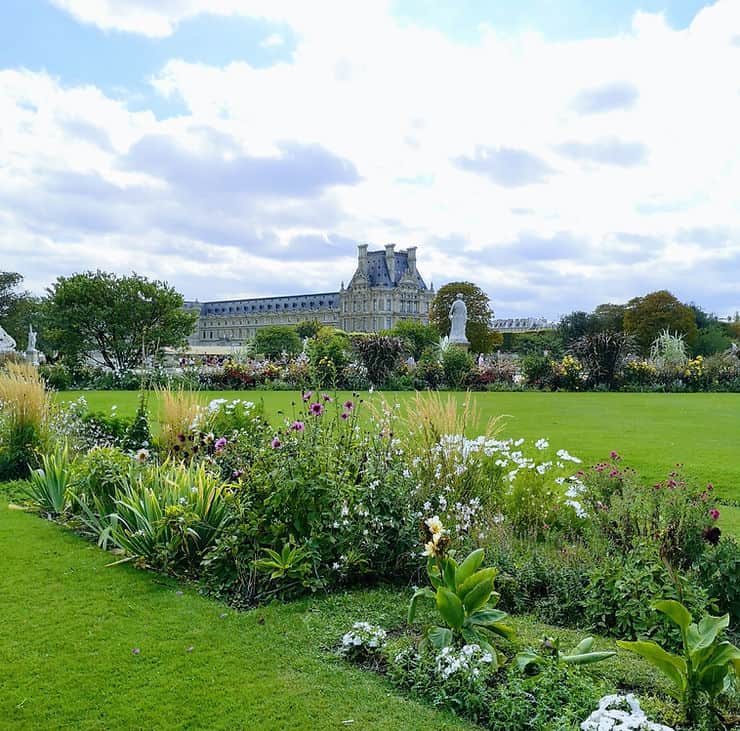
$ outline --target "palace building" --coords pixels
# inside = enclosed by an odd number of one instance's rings
[[[399,321],[412,320],[427,324],[430,305],[434,295],[433,286],[427,287],[417,268],[416,247],[396,251],[394,243],[386,245],[384,250],[368,251],[368,244],[360,244],[358,248],[357,268],[347,286],[342,283],[339,291],[335,292],[187,303],[187,308],[199,308],[199,317],[195,330],[188,341],[195,346],[238,345],[253,337],[259,328],[271,325],[293,325],[306,320],[316,320],[324,325],[336,327],[349,332],[376,332],[394,327]]]

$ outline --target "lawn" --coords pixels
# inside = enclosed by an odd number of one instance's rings
[[[611,450],[617,451],[649,481],[662,480],[679,462],[684,464],[685,473],[701,483],[712,482],[722,499],[740,504],[740,460],[737,455],[740,444],[740,394],[543,393],[539,392],[517,393],[478,393],[474,394],[480,413],[479,429],[492,416],[503,415],[503,435],[535,439],[546,436],[553,446],[565,448],[589,464],[607,458]],[[291,402],[301,401],[298,392],[241,391],[237,392],[203,392],[203,398],[244,398],[264,402],[266,415],[277,423],[281,417],[276,412],[291,413]],[[133,414],[138,397],[135,392],[93,392],[61,392],[57,398],[69,400],[84,394],[93,410],[107,410],[115,404],[122,414]],[[740,536],[740,506],[723,506],[719,525],[728,531]],[[384,394],[388,400],[406,405],[414,395],[406,392]],[[364,395],[364,399],[377,400],[379,395]],[[351,394],[339,393],[336,397],[343,400]],[[455,397],[461,401],[465,395],[457,393]]]
[[[353,621],[364,620],[402,628],[409,593],[387,590],[360,591],[266,607],[241,614],[198,595],[194,589],[162,576],[138,570],[129,565],[107,566],[114,557],[54,524],[13,509],[0,500],[0,554],[4,557],[0,578],[0,668],[0,724],[3,728],[146,729],[332,729],[348,727],[363,729],[469,729],[471,725],[401,696],[380,676],[358,670],[332,655],[330,649]],[[593,669],[623,687],[640,686],[642,695],[664,687],[642,660],[623,652],[614,660]],[[543,635],[556,633],[571,645],[584,634],[551,628],[524,617],[512,621],[524,642],[535,644]],[[613,641],[601,640],[600,648],[614,648]]]

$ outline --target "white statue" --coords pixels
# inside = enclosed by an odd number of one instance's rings
[[[467,309],[461,293],[457,293],[455,301],[452,304],[449,312],[449,316],[451,323],[451,328],[449,338],[450,343],[469,344],[466,335]]]
[[[27,351],[31,352],[36,350],[37,332],[34,332],[31,324],[29,324],[28,340]]]
[[[14,352],[16,347],[16,342],[0,325],[0,352]]]

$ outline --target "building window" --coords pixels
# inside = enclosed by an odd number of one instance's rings
[[[391,317],[386,317],[386,329],[391,329],[392,326],[391,321]]]
[[[386,309],[387,311],[391,311],[392,307],[391,304],[391,300],[392,299],[388,298],[386,300]]]

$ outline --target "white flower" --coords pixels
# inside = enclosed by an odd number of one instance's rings
[[[535,447],[539,450],[541,451],[546,449],[549,447],[549,443],[546,439],[542,438],[539,438],[535,443]]]
[[[425,523],[433,536],[440,534],[444,531],[444,527],[440,520],[438,515],[434,515],[434,516],[425,520]]]

